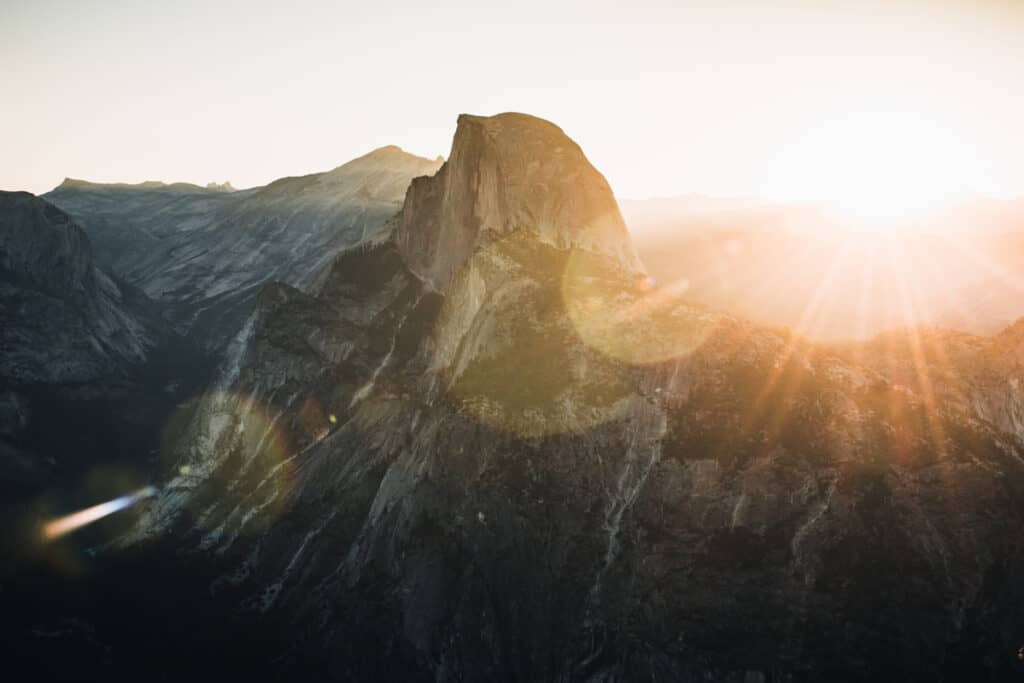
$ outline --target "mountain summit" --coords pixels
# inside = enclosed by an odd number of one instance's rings
[[[1015,336],[989,351],[971,341],[957,354],[972,364],[951,369],[924,344],[891,345],[890,356],[843,354],[790,335],[710,312],[638,280],[639,266],[607,183],[558,127],[530,116],[460,117],[450,158],[435,176],[413,180],[398,218],[332,259],[309,290],[274,282],[261,288],[247,322],[228,346],[217,382],[189,410],[163,450],[165,481],[121,546],[154,562],[133,571],[132,597],[169,626],[131,629],[163,653],[163,633],[187,634],[176,651],[210,679],[210,642],[228,680],[272,660],[280,676],[325,680],[633,681],[1004,680],[1023,631],[1024,485]],[[222,623],[258,624],[269,632],[224,638]],[[971,394],[997,376],[1010,379],[981,396]],[[253,652],[250,642],[269,642],[269,651]]]
[[[418,178],[410,185],[394,238],[411,268],[437,288],[443,288],[469,255],[488,239],[522,230],[534,232],[541,241],[561,249],[576,247],[614,257],[628,270],[643,271],[607,180],[589,162],[580,147],[555,124],[526,114],[506,113],[490,117],[460,115],[448,160],[434,177]]]
[[[0,192],[0,388],[14,381],[35,384],[97,382],[99,377],[119,372],[124,366],[141,363],[159,335],[153,320],[138,315],[131,305],[139,296],[95,266],[91,244],[84,230],[67,214],[41,198],[24,192]]]
[[[194,337],[214,353],[235,333],[250,312],[258,289],[271,280],[302,287],[308,285],[341,249],[378,229],[397,213],[412,178],[436,172],[442,162],[408,154],[396,146],[387,145],[326,172],[278,179],[266,186],[239,191],[214,190],[190,185],[99,185],[68,179],[45,198],[77,218],[94,244],[98,262],[163,305],[177,329]]]

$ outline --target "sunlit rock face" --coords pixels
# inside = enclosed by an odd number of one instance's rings
[[[981,418],[985,419],[1004,431],[1014,434],[1024,442],[1024,318],[1000,332],[991,341],[981,344],[983,354],[979,370],[973,380],[970,393],[973,400],[975,409]]]
[[[577,247],[612,256],[629,269],[642,271],[615,200],[606,180],[588,161],[579,147],[554,124],[525,114],[509,113],[491,117],[460,115],[449,159],[435,177],[419,179],[412,184],[393,236],[411,268],[434,287],[442,290],[468,257],[489,240],[521,230],[533,232],[540,241],[563,249]]]
[[[260,287],[271,280],[307,288],[342,247],[353,244],[376,230],[398,212],[411,179],[434,173],[442,162],[413,156],[392,145],[379,149],[328,172],[280,179],[264,187],[235,192],[223,187],[204,188],[187,184],[102,185],[69,179],[45,197],[80,221],[96,245],[99,262],[167,307],[167,314],[180,332],[188,332],[211,350],[219,350],[236,332],[250,312]]]
[[[895,385],[908,387],[925,402],[980,419],[1002,432],[1024,440],[1024,318],[998,333],[989,337],[937,328],[909,328],[883,335],[860,347],[844,348],[841,352],[846,356],[859,355],[862,361]]]
[[[943,402],[894,373],[911,355],[885,363],[878,349],[832,349],[708,311],[655,289],[640,275],[603,181],[557,128],[529,116],[461,117],[450,161],[434,178],[413,182],[399,221],[338,256],[309,293],[278,284],[263,288],[256,310],[229,348],[223,373],[168,454],[166,485],[123,544],[136,548],[172,549],[209,579],[195,600],[248,621],[281,625],[273,658],[283,674],[342,680],[715,681],[770,680],[954,680],[1009,676],[1024,628],[1024,535],[1024,471],[1019,433],[967,403]],[[944,366],[926,359],[919,364],[938,378]]]

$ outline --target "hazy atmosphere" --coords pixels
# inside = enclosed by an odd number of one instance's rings
[[[98,181],[232,182],[236,188],[261,185],[277,177],[330,169],[377,146],[393,143],[422,156],[446,155],[452,117],[461,112],[523,111],[546,117],[572,133],[621,198],[692,193],[850,202],[865,194],[886,194],[899,182],[907,209],[968,192],[1005,196],[1024,193],[1024,138],[1019,129],[1024,116],[1024,4],[1013,0],[942,2],[535,2],[288,2],[69,2],[3,0],[0,8],[0,188],[45,192],[69,176]]]
[[[0,673],[4,680],[493,683],[1012,683],[1024,675],[1024,1],[710,1],[129,2],[0,0]]]

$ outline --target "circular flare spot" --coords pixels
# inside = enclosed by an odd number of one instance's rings
[[[292,458],[298,445],[311,438],[306,432],[307,423],[317,420],[318,406],[304,405],[297,410],[291,405],[266,403],[251,395],[229,392],[212,392],[182,407],[183,414],[170,419],[166,428],[162,456],[173,463],[173,477],[166,487],[172,497],[181,489],[192,491],[187,505],[197,525],[209,532],[203,544],[209,547],[218,547],[241,534],[256,532],[266,528],[282,509],[292,482]],[[320,425],[327,423],[320,412]]]
[[[515,233],[476,252],[451,285],[435,327],[435,366],[440,370],[450,397],[457,403],[459,410],[494,428],[530,438],[587,429],[622,416],[635,384],[631,369],[582,344],[562,305],[560,282],[568,252],[537,241],[528,234]]]
[[[688,281],[682,280],[678,286],[658,287],[654,280],[644,275],[626,276],[610,259],[580,250],[573,250],[568,257],[561,284],[561,289],[565,310],[580,338],[589,346],[612,358],[634,365],[652,364],[691,354],[703,343],[718,324],[720,315],[685,302],[679,297],[688,287]]]

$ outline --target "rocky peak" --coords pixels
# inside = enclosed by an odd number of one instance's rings
[[[10,382],[40,385],[67,384],[120,377],[144,361],[149,350],[164,333],[162,322],[142,295],[110,277],[95,265],[91,244],[83,228],[63,210],[27,192],[0,192],[0,386]]]
[[[230,345],[216,389],[204,395],[175,446],[170,477],[127,542],[163,544],[167,558],[194,559],[205,584],[193,593],[204,605],[258,611],[283,630],[268,655],[286,676],[306,662],[325,663],[307,679],[347,670],[351,679],[442,680],[452,672],[466,680],[805,680],[864,679],[957,680],[988,665],[990,681],[1020,643],[1022,544],[1024,472],[1018,447],[989,424],[1024,435],[1024,411],[995,391],[976,420],[942,394],[884,377],[858,358],[689,305],[665,292],[637,287],[635,257],[608,185],[557,127],[529,116],[461,117],[449,160],[435,177],[414,180],[387,240],[367,240],[341,253],[312,294],[276,284],[263,290],[257,311]],[[949,394],[966,393],[965,375],[908,349],[906,368],[948,372]],[[170,615],[194,613],[175,603]]]
[[[328,172],[325,176],[333,176],[356,173],[363,174],[378,170],[385,170],[392,173],[412,169],[423,172],[420,174],[431,174],[436,172],[442,162],[421,157],[410,153],[395,145],[387,145],[373,150],[342,165]]]
[[[76,191],[123,191],[144,192],[163,191],[179,193],[184,192],[192,193],[208,191],[216,192],[233,191],[234,189],[228,181],[223,184],[209,183],[205,187],[187,182],[178,182],[168,183],[157,180],[148,180],[138,183],[108,182],[95,182],[87,180],[66,177],[63,182],[45,196],[49,197],[56,194],[64,194]]]
[[[260,197],[270,196],[287,198],[316,196],[329,203],[354,200],[362,202],[390,203],[398,206],[404,197],[411,178],[436,173],[442,162],[413,155],[394,145],[388,145],[374,150],[329,171],[303,176],[282,178],[259,190],[255,196]]]
[[[1005,327],[996,337],[997,340],[1007,343],[1016,345],[1024,341],[1024,316]]]
[[[488,238],[528,229],[542,241],[560,248],[574,247],[615,257],[626,270],[643,271],[608,182],[589,162],[578,145],[553,123],[525,114],[507,113],[489,117],[460,115],[448,160],[434,177],[413,180],[395,229],[395,240],[413,270],[437,289],[443,289],[463,262]]]
[[[386,145],[375,149],[357,159],[366,159],[379,158],[377,159],[400,158],[414,156],[404,150],[400,146],[394,145]]]
[[[27,192],[0,192],[0,272],[24,285],[63,296],[82,294],[94,285],[93,261],[91,247],[85,233],[67,214],[51,204]]]
[[[88,180],[66,177],[55,189],[56,190],[81,188],[90,188],[96,185]]]

